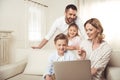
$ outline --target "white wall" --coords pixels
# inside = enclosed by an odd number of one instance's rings
[[[29,54],[25,53],[27,54],[18,52],[16,51],[20,51],[20,49],[24,49],[26,44],[25,43],[26,35],[25,37],[26,32],[25,27],[25,9],[24,0],[0,0],[0,30],[11,30],[13,31],[12,35],[11,46],[11,62],[14,62],[20,60],[25,56]],[[66,5],[70,3],[77,4],[77,0],[33,0],[41,3],[42,3],[46,5],[48,5],[47,22],[47,26],[46,33],[50,28],[50,27],[55,19],[63,15],[64,15],[64,10]],[[49,48],[51,43],[52,41],[53,43],[52,38],[49,43],[45,46],[45,48]]]
[[[25,38],[26,40],[25,32],[26,34],[25,25],[25,11],[24,0],[0,0],[0,30],[10,30],[15,31],[12,34],[12,39],[10,45],[11,43],[11,53],[12,57],[11,58],[11,62],[18,61],[22,59],[27,55],[29,55],[29,53],[21,53],[24,51],[19,52],[17,51],[24,50],[25,48]],[[48,5],[47,21],[47,25],[46,34],[48,30],[49,31],[50,28],[54,20],[59,17],[63,15],[64,15],[64,10],[66,5],[70,3],[76,4],[76,5],[78,4],[77,0],[34,0],[40,2],[46,5]],[[110,41],[112,42],[111,43],[114,47],[114,49],[118,50],[120,49],[119,40],[115,40],[115,42]],[[51,48],[51,46],[55,47],[53,45],[53,39],[51,39],[47,45],[46,44],[45,48]],[[118,37],[120,36],[118,35],[113,35]],[[109,32],[112,33],[112,31]],[[120,35],[120,32],[118,32],[119,33]],[[119,27],[118,25],[117,27]],[[118,39],[120,39],[119,37]]]
[[[24,41],[24,35],[23,37],[25,30],[24,31],[25,24],[24,26],[25,21],[25,17],[24,2],[21,0],[0,0],[0,30],[10,30],[14,31],[13,33],[14,43],[19,44],[25,44],[21,41]],[[17,45],[14,47],[22,47],[22,45]]]
[[[119,38],[120,33],[119,26],[120,26],[119,22],[120,16],[120,9],[119,11],[120,4],[120,0],[89,0],[91,1],[85,0],[79,0],[80,6],[80,11],[81,11],[79,15],[80,15],[80,16],[83,21],[84,22],[89,19],[92,18],[98,18],[100,21],[104,29],[105,39],[112,47],[114,51],[120,51],[120,36]]]
[[[13,56],[11,56],[11,61],[10,59],[11,63],[14,59],[16,55],[15,52],[15,50],[18,48],[23,48],[25,43],[25,35],[24,37],[25,33],[25,14],[24,1],[22,0],[0,0],[0,30],[9,30],[13,31],[12,36],[11,42],[10,45],[11,52],[9,53]]]

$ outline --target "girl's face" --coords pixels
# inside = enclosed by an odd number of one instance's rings
[[[78,30],[75,26],[71,26],[68,30],[69,37],[71,38],[75,37],[78,32]]]
[[[85,27],[86,31],[87,34],[90,40],[94,40],[97,36],[99,31],[97,30],[99,29],[97,29],[93,26],[91,24],[87,23]]]
[[[59,55],[64,55],[65,50],[66,52],[67,43],[65,39],[60,39],[58,40],[57,40],[55,45]]]

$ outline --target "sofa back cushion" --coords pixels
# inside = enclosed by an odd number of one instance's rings
[[[33,53],[29,55],[27,64],[25,69],[23,73],[23,74],[27,74],[38,75],[43,75],[44,74],[48,64],[48,57],[49,57],[52,52],[53,54],[53,50],[41,50],[37,51],[31,52]]]
[[[113,51],[110,59],[109,64],[110,66],[119,67],[120,67],[120,51]]]

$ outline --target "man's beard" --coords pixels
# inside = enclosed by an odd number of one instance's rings
[[[66,18],[66,21],[68,24],[73,23],[75,22],[76,18],[72,19],[70,18]]]

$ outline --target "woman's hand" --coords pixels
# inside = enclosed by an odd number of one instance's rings
[[[80,48],[78,51],[78,55],[82,58],[80,59],[83,60],[86,58],[86,51],[84,49]]]
[[[96,75],[97,71],[97,69],[95,68],[91,68],[91,72],[92,76],[95,75]]]

